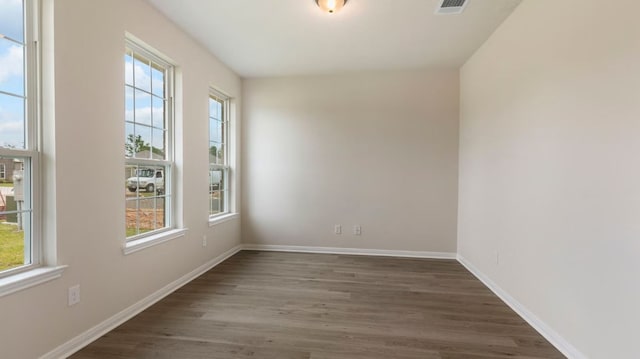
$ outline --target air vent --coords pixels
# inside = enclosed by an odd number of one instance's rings
[[[444,15],[449,14],[458,14],[462,13],[466,6],[469,0],[440,0],[439,5],[436,9],[435,13]]]

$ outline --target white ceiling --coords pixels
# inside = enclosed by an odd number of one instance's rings
[[[462,15],[434,15],[438,0],[349,0],[340,13],[332,14],[323,13],[312,0],[148,0],[157,8],[195,38],[242,77],[251,77],[324,74],[368,70],[393,70],[432,67],[460,67],[519,4],[523,0],[470,0]]]

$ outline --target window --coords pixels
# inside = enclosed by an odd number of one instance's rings
[[[36,68],[37,68],[35,40],[37,22],[34,15],[35,1],[28,0],[0,1],[0,176],[4,181],[0,185],[0,277],[7,277],[12,274],[36,267],[40,262],[40,245],[37,228],[39,220],[36,216],[38,211],[33,210],[38,203],[35,181],[38,177],[38,156],[37,125],[38,101]]]
[[[124,186],[126,209],[126,235],[128,242],[173,228],[173,198],[171,182],[173,169],[173,141],[172,92],[173,66],[161,57],[127,39],[125,55],[125,182]]]
[[[209,204],[209,217],[213,218],[224,214],[229,213],[229,174],[230,168],[229,163],[229,98],[217,92],[212,90],[209,99]]]

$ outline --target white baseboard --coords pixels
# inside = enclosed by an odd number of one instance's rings
[[[67,342],[41,357],[41,359],[53,359],[66,358],[133,317],[173,292],[240,251],[242,247],[238,245],[213,259],[178,279],[168,284],[159,290],[131,306],[127,308]]]
[[[554,330],[531,312],[523,305],[510,295],[462,256],[458,254],[457,260],[504,302],[530,325],[540,334],[546,339],[557,349],[570,359],[588,359],[585,355],[580,352]]]
[[[382,256],[393,257],[416,258],[445,259],[456,259],[456,253],[442,252],[411,251],[399,250],[388,250],[370,249],[348,248],[326,247],[291,246],[283,245],[271,245],[249,244],[244,244],[241,249],[246,250],[272,251],[287,252],[311,253],[330,254],[362,255],[371,256]]]
[[[455,253],[391,250],[344,248],[271,245],[245,244],[236,246],[169,284],[145,298],[42,356],[41,359],[51,359],[66,358],[151,306],[173,292],[227,259],[242,250],[278,251],[285,252],[360,255],[412,258],[450,259],[456,259],[538,332],[567,357],[573,359],[588,359],[585,355],[581,353],[568,342],[485,275],[463,257]]]

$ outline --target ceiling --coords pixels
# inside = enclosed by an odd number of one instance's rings
[[[326,74],[368,70],[396,70],[435,67],[460,67],[523,0],[470,0],[463,15],[434,15],[439,0],[350,0],[338,14],[323,13],[312,0],[148,0],[168,17],[210,50],[218,58],[242,77],[255,77]]]

